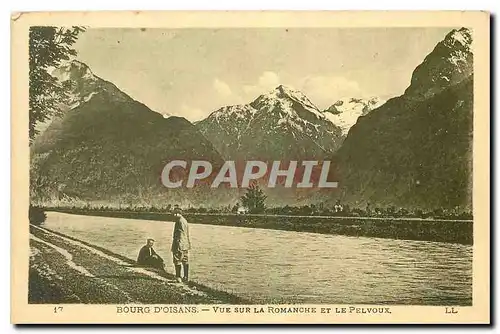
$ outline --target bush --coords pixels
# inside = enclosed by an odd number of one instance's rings
[[[46,219],[47,217],[43,209],[39,207],[35,207],[30,205],[29,210],[29,218],[30,224],[39,225],[43,223]]]

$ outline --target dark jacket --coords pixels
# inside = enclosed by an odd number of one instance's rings
[[[190,249],[191,247],[189,233],[189,227],[186,219],[182,216],[180,216],[178,221],[174,224],[173,238],[171,250],[172,252],[185,251]]]
[[[163,261],[163,260],[155,251],[151,246],[151,248],[145,245],[140,249],[139,254],[137,260],[137,264],[141,265],[152,266],[156,265],[158,261],[164,262]],[[156,255],[157,259],[153,258],[154,255]]]

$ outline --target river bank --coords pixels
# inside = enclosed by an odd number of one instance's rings
[[[412,218],[388,218],[354,217],[312,216],[259,215],[246,214],[242,215],[234,214],[186,213],[189,223],[256,228],[327,234],[384,238],[406,240],[434,241],[469,245],[473,245],[473,222],[469,220],[439,220]],[[173,216],[168,213],[121,211],[110,211],[57,208],[50,211],[74,214],[132,219],[167,221],[173,221]]]
[[[450,243],[360,237],[231,226],[221,226],[205,224],[190,224],[190,233],[192,248],[190,255],[190,276],[192,281],[217,291],[224,291],[258,304],[356,304],[439,305],[470,305],[472,296],[472,246]],[[53,212],[47,212],[47,218],[42,227],[124,256],[134,260],[147,238],[155,238],[155,251],[166,260],[168,273],[173,273],[170,250],[174,223],[170,221],[114,218]]]
[[[59,233],[35,226],[30,226],[29,303],[38,304],[78,303],[93,304],[135,304],[139,303],[158,304],[240,304],[249,302],[228,293],[214,290],[197,283],[191,282],[185,284],[176,282],[173,275],[168,273],[160,273],[150,269],[136,267],[133,260],[99,247]]]

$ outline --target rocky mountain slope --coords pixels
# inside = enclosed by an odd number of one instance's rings
[[[473,55],[471,51],[472,35],[469,29],[463,28],[450,32],[434,49],[414,71],[410,85],[403,95],[390,100],[382,106],[363,117],[352,127],[337,155],[339,169],[338,174],[341,187],[341,197],[344,202],[359,206],[370,204],[374,206],[397,206],[409,208],[425,208],[470,209],[472,205],[472,137],[473,115]]]
[[[114,85],[94,75],[85,64],[74,61],[56,71],[57,77],[61,80],[71,80],[73,87],[72,97],[65,106],[61,106],[63,113],[61,117],[55,118],[45,131],[37,137],[31,148],[31,171],[32,199],[40,201],[65,198],[99,201],[111,201],[130,204],[155,205],[187,201],[187,203],[217,198],[215,192],[180,189],[167,189],[160,183],[160,175],[165,164],[172,159],[188,160],[192,159],[209,160],[216,166],[223,162],[220,156],[209,141],[189,122],[183,118],[175,117],[165,118],[121,91]]]

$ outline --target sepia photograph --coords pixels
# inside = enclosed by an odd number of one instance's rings
[[[488,272],[489,236],[489,191],[480,175],[489,177],[488,63],[476,64],[488,56],[488,14],[464,13],[461,20],[457,12],[449,20],[411,25],[383,24],[318,25],[297,23],[266,25],[196,24],[188,17],[171,26],[141,26],[142,20],[129,24],[100,26],[84,19],[27,19],[17,35],[23,55],[16,63],[24,72],[13,73],[13,80],[26,74],[22,83],[23,103],[13,107],[13,117],[23,114],[13,130],[26,157],[18,161],[24,182],[16,185],[22,197],[18,236],[27,249],[12,258],[25,265],[22,307],[44,307],[55,316],[73,307],[110,307],[112,316],[136,316],[138,322],[148,321],[144,314],[183,315],[196,322],[196,315],[237,317],[241,314],[268,316],[272,322],[290,322],[291,317],[330,313],[378,317],[376,322],[395,315],[398,307],[435,307],[448,322],[479,306],[487,312],[474,313],[470,321],[488,321],[489,273],[476,280],[479,264]],[[487,290],[475,290],[478,283]]]

